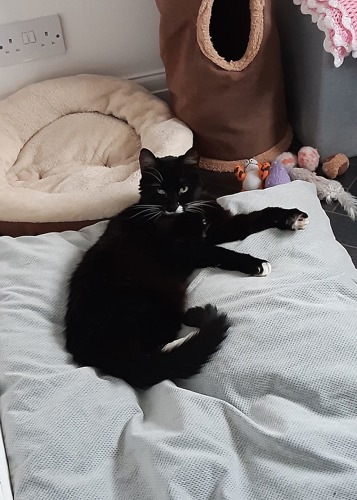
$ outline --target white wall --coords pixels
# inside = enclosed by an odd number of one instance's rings
[[[158,28],[159,18],[154,0],[0,0],[0,24],[52,14],[60,14],[67,52],[63,55],[0,68],[0,99],[30,83],[50,78],[85,73],[110,74],[127,78],[131,77],[153,75],[138,81],[152,90],[159,90],[165,87],[162,63],[159,56],[158,37]]]

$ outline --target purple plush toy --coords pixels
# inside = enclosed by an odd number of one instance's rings
[[[282,184],[289,183],[291,180],[287,171],[279,160],[274,160],[271,164],[268,175],[265,181],[265,188],[276,186]]]

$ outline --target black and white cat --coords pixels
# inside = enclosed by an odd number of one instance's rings
[[[104,233],[95,245],[87,251],[71,278],[66,323],[66,347],[78,364],[96,367],[106,374],[122,378],[135,387],[142,388],[151,386],[165,379],[184,379],[197,373],[224,340],[230,321],[211,304],[186,310],[186,293],[187,279],[195,269],[212,266],[256,276],[264,276],[270,273],[271,267],[269,263],[246,254],[242,254],[214,245],[245,238],[249,235],[270,228],[295,230],[304,228],[308,220],[306,214],[297,209],[270,208],[244,215],[233,215],[224,209],[215,201],[201,201],[201,184],[197,167],[198,157],[192,149],[180,157],[156,158],[150,151],[143,149],[140,155],[142,178],[140,184],[140,200],[111,219]],[[176,339],[183,324],[199,329],[183,339]]]

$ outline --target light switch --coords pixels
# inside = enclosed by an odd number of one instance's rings
[[[29,40],[27,32],[22,32],[22,36],[23,42],[24,44],[28,44],[29,42]]]
[[[35,33],[33,31],[29,31],[28,34],[28,38],[30,43],[35,43],[36,41]]]

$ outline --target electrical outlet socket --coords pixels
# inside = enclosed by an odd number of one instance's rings
[[[42,58],[56,56],[66,52],[60,19],[57,14],[48,16],[21,21],[3,25],[0,25],[0,66],[7,66]]]

